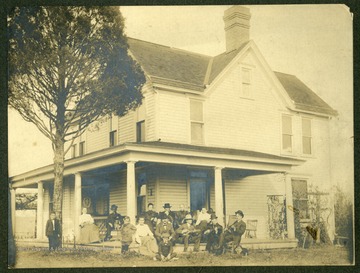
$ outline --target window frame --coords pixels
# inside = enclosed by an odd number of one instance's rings
[[[293,120],[293,116],[289,114],[281,114],[281,153],[284,154],[293,154],[294,152],[294,139]],[[284,118],[287,117],[290,119],[290,125],[291,131],[290,133],[284,132]],[[290,138],[290,150],[285,149],[284,146],[284,142],[285,140],[284,136],[289,136]]]
[[[118,143],[117,138],[118,140],[117,134],[117,130],[113,130],[109,132],[109,147],[112,147],[117,145]]]
[[[293,202],[293,207],[299,210],[299,217],[300,221],[308,221],[312,218],[310,217],[309,202],[309,183],[308,179],[304,178],[293,177],[292,179],[291,177],[292,196]],[[298,198],[294,192],[294,184],[297,182],[303,182],[306,184],[305,189],[306,187],[305,197],[299,196]],[[302,204],[305,203],[305,205],[306,209],[304,213],[299,207],[303,207],[298,204]],[[305,214],[305,217],[302,216]]]
[[[145,120],[141,120],[141,121],[136,122],[136,142],[138,143],[145,142],[146,140],[146,133]]]
[[[312,124],[312,120],[311,118],[303,117],[301,119],[301,125],[302,139],[301,137],[302,145],[302,155],[307,156],[312,156],[314,151],[313,150],[313,139]],[[310,153],[305,153],[304,150],[305,147],[304,138],[306,138],[310,140]],[[304,121],[305,121],[309,122],[310,128],[310,133],[309,135],[305,135],[304,132]]]
[[[83,156],[85,153],[85,141],[81,141],[80,143],[79,141],[79,156]]]
[[[204,145],[204,103],[202,100],[190,99],[189,109],[190,113],[190,143],[194,145]],[[193,113],[192,115],[192,103],[201,103],[201,118],[198,119],[194,118],[195,114]],[[201,131],[201,140],[198,141],[193,139],[193,134],[194,130],[193,129],[193,125],[200,125]]]
[[[75,158],[77,155],[76,150],[77,152],[77,143],[75,143],[71,145],[71,158]]]

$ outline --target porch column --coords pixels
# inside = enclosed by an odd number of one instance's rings
[[[36,238],[39,239],[43,239],[44,237],[44,233],[43,228],[44,230],[43,223],[44,211],[43,207],[44,201],[44,196],[43,183],[44,182],[40,181],[37,183],[38,187],[37,208],[37,221]]]
[[[286,197],[286,212],[287,226],[288,238],[291,239],[295,239],[295,234],[294,215],[294,209],[293,205],[292,186],[292,182],[290,177],[286,174],[285,175],[285,179]]]
[[[16,189],[12,188],[10,189],[10,193],[11,211],[11,215],[12,229],[12,233],[15,238],[16,222]]]
[[[214,177],[215,179],[214,183],[215,195],[215,211],[217,216],[219,220],[219,223],[225,227],[225,222],[223,210],[223,201],[224,203],[223,196],[222,177],[222,167],[215,167],[214,169],[215,173]]]
[[[127,214],[130,218],[131,223],[135,225],[135,218],[137,209],[136,196],[135,172],[135,165],[136,161],[127,161],[127,210]]]
[[[82,183],[81,178],[81,174],[79,173],[75,173],[74,193],[74,236],[75,234],[76,238],[79,238],[80,232],[79,222],[79,218],[81,214],[82,195],[81,190],[81,185]]]

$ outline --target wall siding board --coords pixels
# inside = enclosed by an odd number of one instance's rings
[[[126,181],[126,171],[124,171],[111,175],[110,180],[110,196],[109,201],[110,199],[110,206],[115,203],[118,207],[118,212],[122,215],[126,215],[127,213],[127,199],[126,186],[127,188]]]
[[[285,195],[285,183],[281,174],[268,174],[266,175],[255,175],[237,179],[233,178],[226,178],[225,186],[226,204],[226,208],[227,220],[229,215],[234,215],[235,211],[239,210],[239,209],[243,211],[245,216],[244,221],[251,219],[258,219],[258,225],[257,238],[268,238],[268,218],[267,195]]]

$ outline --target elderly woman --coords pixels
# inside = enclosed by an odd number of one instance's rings
[[[79,224],[81,228],[80,231],[80,237],[78,241],[79,244],[86,244],[90,243],[99,242],[100,241],[99,234],[99,228],[94,224],[94,220],[91,215],[87,213],[87,209],[83,207],[82,211],[82,215],[79,218]]]

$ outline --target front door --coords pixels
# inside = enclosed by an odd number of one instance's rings
[[[208,183],[207,172],[201,171],[191,171],[190,174],[190,207],[191,211],[200,210],[201,210],[202,207],[209,208],[209,188]]]

